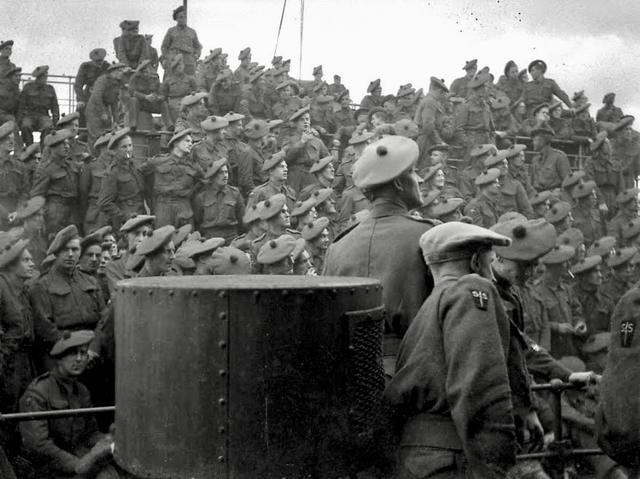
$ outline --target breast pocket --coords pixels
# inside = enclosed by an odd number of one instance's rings
[[[66,418],[59,418],[50,420],[51,433],[54,438],[63,442],[64,443],[68,443],[72,441],[73,431],[73,419],[71,416]],[[58,399],[52,399],[50,402],[50,406],[52,410],[61,411],[70,409],[69,402],[64,399],[60,398]]]
[[[117,176],[118,188],[120,199],[128,199],[138,194],[139,190],[139,187],[135,177],[130,173],[122,173]]]
[[[53,313],[53,320],[58,327],[65,328],[73,324],[73,319],[76,315],[76,306],[71,294],[71,291],[69,287],[65,285],[52,285],[49,290]]]

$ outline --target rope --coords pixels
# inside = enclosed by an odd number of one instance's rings
[[[299,80],[301,80],[302,63],[303,53],[303,36],[304,14],[304,0],[301,0],[301,4],[300,27],[300,42],[299,65]]]
[[[283,5],[282,14],[281,12],[281,17],[278,30],[277,37],[275,45],[273,57],[277,56],[276,55],[277,50],[283,22],[284,17],[286,8],[287,0],[284,0]]]

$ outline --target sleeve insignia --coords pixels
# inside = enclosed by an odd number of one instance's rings
[[[488,299],[489,299],[488,295],[485,291],[479,290],[471,290],[471,294],[474,301],[475,305],[478,309],[486,311],[488,304]]]
[[[635,330],[635,321],[623,321],[620,325],[620,331],[621,347],[625,348],[629,348],[632,342]]]

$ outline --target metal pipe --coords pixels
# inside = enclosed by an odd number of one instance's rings
[[[551,457],[558,457],[560,453],[553,451],[548,451],[544,452],[530,453],[525,454],[517,455],[517,460],[521,461],[528,460],[541,459]],[[597,448],[595,449],[582,449],[568,450],[562,453],[565,456],[581,456],[602,455],[606,454],[602,450]]]
[[[64,417],[69,417],[95,414],[111,412],[115,412],[115,406],[106,406],[102,407],[82,408],[60,410],[38,411],[20,413],[0,414],[0,421],[23,421],[47,419],[52,419]]]

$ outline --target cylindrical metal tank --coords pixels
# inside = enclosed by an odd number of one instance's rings
[[[358,467],[356,462],[372,437],[373,422],[384,386],[382,359],[383,322],[382,289],[377,280],[364,278],[285,276],[207,276],[140,278],[120,282],[115,296],[116,376],[116,461],[125,469],[138,477],[168,479],[341,477]]]

